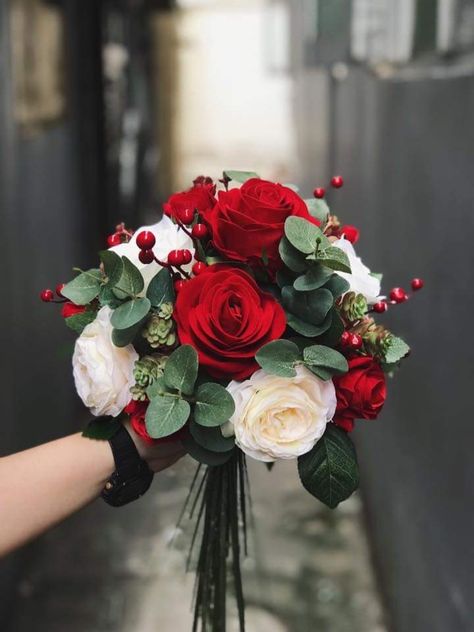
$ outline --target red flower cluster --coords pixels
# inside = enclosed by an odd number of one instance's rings
[[[337,399],[337,405],[334,423],[348,431],[353,429],[355,419],[376,419],[384,404],[386,396],[386,387],[385,376],[379,364],[372,357],[366,356],[352,358],[348,361],[349,367],[348,373],[334,379]]]
[[[186,282],[178,294],[174,314],[177,325],[180,344],[192,344],[198,352],[200,364],[214,377],[240,380],[249,377],[258,367],[254,357],[256,353],[264,344],[281,337],[286,327],[286,317],[283,309],[271,294],[263,292],[249,274],[237,268],[220,264],[210,266],[201,274]]]

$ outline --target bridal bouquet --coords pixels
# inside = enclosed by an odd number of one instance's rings
[[[357,419],[376,419],[386,398],[386,377],[410,351],[406,343],[374,320],[390,306],[407,301],[408,295],[402,288],[391,289],[388,299],[381,296],[381,276],[370,271],[355,252],[358,229],[341,223],[330,211],[322,188],[315,189],[313,198],[304,201],[292,187],[265,181],[253,173],[226,171],[217,185],[210,178],[198,177],[189,190],[169,197],[161,221],[133,232],[121,224],[108,239],[108,248],[100,252],[100,266],[79,273],[73,280],[53,291],[43,290],[42,300],[61,303],[65,324],[78,334],[73,357],[74,379],[79,396],[94,415],[116,418],[89,426],[88,436],[106,440],[124,415],[129,416],[133,430],[147,443],[180,438],[190,456],[206,467],[192,484],[196,521],[193,542],[199,532],[202,542],[197,561],[194,629],[225,631],[227,578],[233,580],[241,627],[244,631],[244,602],[240,569],[241,551],[246,549],[246,456],[271,466],[278,459],[294,459],[304,489],[332,509],[358,489],[359,476],[356,453],[349,434]],[[335,189],[344,183],[338,175],[330,182]],[[421,278],[412,280],[413,291],[422,288]]]

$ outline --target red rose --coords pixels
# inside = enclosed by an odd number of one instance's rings
[[[146,442],[152,444],[172,442],[183,438],[188,432],[186,426],[169,436],[158,439],[152,439],[149,435],[146,428],[145,417],[149,402],[147,401],[139,401],[131,400],[125,408],[123,412],[129,415],[132,428],[137,435]]]
[[[270,270],[276,270],[282,265],[278,250],[279,243],[284,233],[284,224],[287,217],[292,216],[303,217],[318,225],[318,221],[310,216],[305,202],[290,188],[257,178],[253,178],[244,183],[240,189],[219,192],[217,204],[204,218],[212,233],[212,240],[216,249],[231,260],[246,262],[252,265],[261,265],[262,258],[267,257]]]
[[[216,203],[215,194],[215,187],[212,183],[209,183],[207,178],[204,178],[202,183],[198,177],[193,187],[186,191],[172,195],[163,206],[165,214],[180,221],[184,219],[183,212],[189,210],[198,211],[203,218]]]
[[[61,310],[61,314],[64,318],[68,318],[77,314],[83,313],[87,308],[84,306],[76,305],[75,303],[67,301],[69,302],[64,303]]]
[[[352,358],[348,361],[349,367],[348,373],[334,379],[334,384],[336,389],[337,403],[336,414],[333,422],[350,432],[353,428],[355,419],[376,419],[384,404],[386,396],[386,387],[385,376],[379,364],[371,357],[364,356]]]
[[[286,318],[282,308],[273,296],[260,290],[253,278],[246,271],[219,264],[210,266],[203,273],[186,282],[178,294],[174,315],[181,344],[191,344],[198,351],[200,364],[213,376],[237,379],[243,379],[251,375],[258,366],[255,360],[255,354],[264,344],[281,337],[286,327]]]
[[[353,244],[357,242],[359,238],[360,232],[355,226],[349,225],[344,225],[340,230],[340,236],[344,235],[347,240]]]

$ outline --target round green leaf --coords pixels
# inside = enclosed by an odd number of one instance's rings
[[[220,427],[205,427],[196,423],[191,421],[189,429],[192,436],[198,444],[207,450],[214,452],[227,452],[235,447],[235,441],[234,437],[223,437]]]
[[[196,402],[194,410],[194,416],[196,423],[208,427],[219,426],[226,422],[231,417],[235,410],[234,400],[228,391],[222,386],[218,384],[209,382],[199,386],[196,393]]]
[[[173,302],[175,297],[173,282],[169,270],[163,267],[152,279],[147,290],[147,297],[150,299],[151,303],[154,307],[158,307],[165,302]]]
[[[333,295],[326,289],[322,288],[308,292],[299,292],[292,287],[285,286],[282,291],[282,303],[284,308],[288,311],[294,314],[302,320],[314,325],[319,325],[323,322],[334,303]]]
[[[233,453],[233,449],[226,452],[215,452],[206,449],[196,442],[190,433],[182,441],[183,445],[190,456],[200,463],[210,466],[218,466],[227,462],[231,457]]]
[[[301,291],[310,291],[321,288],[330,278],[333,273],[321,265],[313,265],[306,273],[295,280],[293,284],[294,289]]]
[[[279,244],[279,254],[286,267],[295,272],[299,273],[303,272],[308,268],[308,264],[303,255],[295,248],[291,244],[287,238],[283,237]]]
[[[114,328],[119,330],[131,328],[145,318],[150,310],[151,306],[150,300],[147,298],[138,298],[127,301],[115,309],[111,317],[111,323]]]
[[[61,291],[62,295],[77,305],[86,305],[96,298],[99,293],[101,285],[102,275],[101,271],[98,269],[92,269],[81,273],[68,283],[64,287]]]
[[[301,354],[297,345],[291,341],[282,339],[273,341],[262,347],[257,353],[255,357],[259,365],[268,373],[284,377],[293,377],[296,375],[295,364],[301,360]]]
[[[299,251],[306,254],[311,254],[315,252],[318,245],[322,248],[327,247],[330,242],[316,225],[303,218],[294,216],[289,216],[285,222],[285,234],[291,244]]]
[[[198,373],[198,355],[195,349],[190,345],[182,345],[175,350],[168,359],[165,366],[164,375],[164,379],[167,386],[182,392],[187,395],[191,395],[193,392]]]
[[[318,261],[332,270],[345,272],[346,273],[351,273],[350,263],[347,254],[342,249],[335,246],[331,246],[319,251],[317,257]]]
[[[184,426],[190,415],[190,406],[188,402],[171,395],[158,395],[151,400],[147,410],[145,419],[147,432],[151,437],[156,439],[168,436],[176,432]]]
[[[107,278],[107,285],[112,286],[116,285],[119,281],[122,275],[124,266],[121,257],[114,252],[110,250],[104,250],[99,253],[99,255],[104,267],[105,274]]]
[[[144,287],[144,280],[139,270],[127,257],[123,256],[122,258],[123,264],[123,270],[122,275],[117,285],[114,289],[114,291],[118,298],[123,299],[130,296],[134,297],[139,295],[142,291]]]
[[[336,375],[346,373],[348,370],[348,364],[346,358],[339,352],[329,347],[322,345],[312,345],[304,349],[303,356],[305,364],[311,367],[320,367],[331,373]]]

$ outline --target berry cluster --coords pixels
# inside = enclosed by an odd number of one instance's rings
[[[133,235],[133,231],[127,228],[123,222],[116,226],[115,232],[107,237],[107,243],[108,247],[112,247],[117,246],[123,243],[128,243]]]
[[[330,179],[330,184],[333,188],[338,189],[342,187],[344,183],[343,177],[340,175],[335,175]],[[313,192],[314,198],[320,199],[324,198],[327,190],[323,187],[316,187]]]
[[[372,311],[376,313],[383,313],[387,310],[389,305],[397,305],[405,302],[411,297],[402,287],[394,287],[389,294],[389,301],[383,300],[376,303],[372,306]],[[414,278],[411,282],[411,287],[413,291],[420,291],[424,286],[424,281],[420,278]]]

